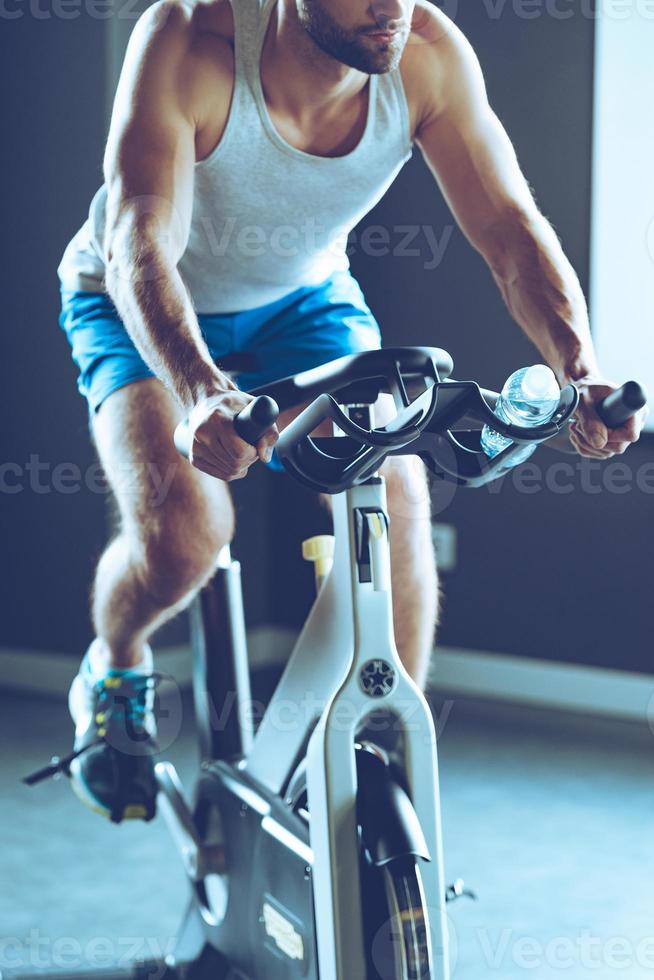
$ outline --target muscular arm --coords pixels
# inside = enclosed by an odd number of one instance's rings
[[[193,82],[193,60],[188,16],[181,7],[159,3],[144,15],[132,34],[119,84],[104,161],[108,197],[105,242],[107,288],[137,348],[150,368],[171,389],[187,410],[204,397],[234,387],[214,364],[204,342],[188,292],[176,268],[187,244],[192,210],[198,94]]]
[[[215,59],[209,71],[199,60],[188,13],[172,0],[166,0],[147,10],[132,34],[119,84],[105,157],[107,200],[105,242],[107,288],[137,349],[156,376],[170,388],[189,415],[191,430],[191,461],[198,468],[222,480],[240,479],[257,457],[268,460],[278,433],[274,427],[260,439],[255,451],[235,434],[233,417],[252,400],[217,369],[204,342],[190,297],[176,267],[187,246],[192,210],[196,136],[201,128],[209,76],[214,115],[222,93],[227,107],[231,94],[231,65],[224,73],[224,93],[215,82]],[[214,37],[210,47],[213,53],[222,42]]]
[[[487,262],[511,314],[551,366],[561,383],[599,373],[590,333],[587,308],[580,284],[550,224],[539,212],[506,133],[488,103],[482,74],[474,52],[459,30],[441,13],[423,5],[417,11],[422,43],[414,46],[424,91],[429,93],[419,115],[416,139],[462,231]]]

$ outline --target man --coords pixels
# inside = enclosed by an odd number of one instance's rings
[[[115,819],[152,815],[154,804],[150,635],[209,579],[219,550],[232,537],[234,518],[227,484],[244,476],[257,458],[268,462],[278,431],[265,435],[254,449],[235,436],[231,420],[250,400],[247,389],[349,353],[380,346],[379,329],[347,267],[345,235],[378,201],[418,143],[463,232],[486,259],[510,311],[563,383],[576,381],[582,397],[571,439],[582,455],[605,459],[637,438],[642,418],[608,434],[592,406],[615,387],[601,378],[592,345],[585,302],[577,279],[547,221],[539,214],[506,134],[488,104],[479,65],[467,41],[446,17],[424,0],[193,0],[160,0],[142,17],[133,32],[121,76],[104,161],[105,184],[93,200],[88,221],[69,245],[60,267],[63,295],[62,320],[80,370],[79,387],[89,402],[94,440],[117,502],[121,527],[99,561],[93,594],[95,637],[70,693],[79,757],[73,767],[73,784],[86,803]],[[438,591],[424,472],[405,457],[385,464],[389,499],[396,638],[403,662],[419,684],[424,684],[436,624]],[[239,376],[239,388],[219,368],[221,356],[247,351],[257,356],[258,370]],[[177,459],[171,438],[175,425],[186,414],[192,419],[192,466]],[[155,504],[149,471],[175,473],[164,501]]]

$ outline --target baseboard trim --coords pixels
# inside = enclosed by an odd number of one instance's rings
[[[631,673],[589,666],[568,664],[478,651],[441,647],[435,652],[430,673],[430,686],[440,693],[509,702],[634,721],[654,727],[654,675]],[[77,668],[76,659],[65,655],[32,650],[17,651],[0,648],[0,688],[43,696],[64,697]],[[254,669],[284,663],[297,637],[293,630],[277,627],[258,627],[248,633],[250,661]],[[191,664],[188,648],[181,646],[155,649],[155,669],[171,676],[182,688],[191,684]]]
[[[654,727],[654,675],[505,655],[492,652],[471,651],[454,648],[439,648],[434,657],[430,674],[430,686],[442,692],[523,704],[634,721]]]

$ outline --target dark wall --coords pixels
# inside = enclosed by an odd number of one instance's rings
[[[35,17],[27,4],[6,5],[21,14],[14,19],[3,18],[0,65],[3,147],[1,278],[3,311],[2,348],[2,459],[4,484],[0,499],[3,577],[0,646],[69,650],[80,649],[87,637],[86,596],[92,566],[103,536],[105,496],[85,489],[83,482],[94,462],[85,431],[85,411],[75,388],[75,373],[62,331],[58,327],[58,282],[55,270],[66,242],[81,222],[99,180],[104,132],[105,23],[77,10],[78,17],[62,20],[48,4],[36,5],[43,16]],[[7,493],[7,485],[23,487],[17,492]],[[73,469],[55,469],[69,463]]]

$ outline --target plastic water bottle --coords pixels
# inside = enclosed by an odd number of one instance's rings
[[[551,418],[559,403],[560,389],[554,373],[547,365],[538,364],[515,371],[507,380],[495,407],[495,413],[503,422],[525,426],[538,426]],[[485,425],[481,435],[481,445],[487,456],[492,458],[512,444],[512,440]],[[537,446],[525,444],[522,451],[511,462],[512,466],[524,462],[534,451]]]

